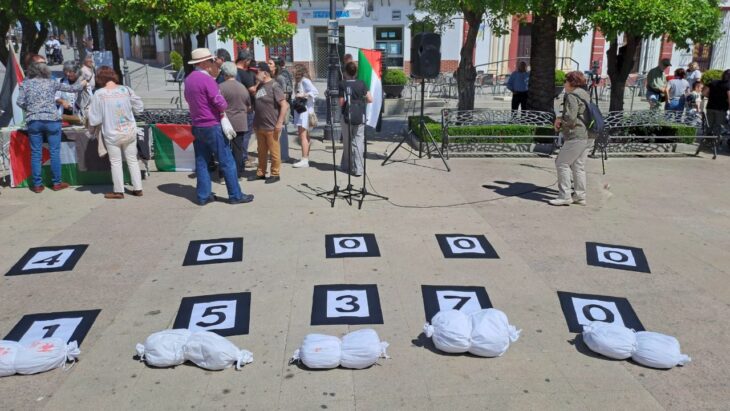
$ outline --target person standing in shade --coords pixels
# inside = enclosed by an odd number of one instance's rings
[[[684,69],[679,68],[674,71],[674,78],[667,83],[667,88],[666,93],[667,97],[667,101],[665,105],[665,110],[672,111],[684,111],[686,99],[690,91],[690,85],[687,80],[685,80],[686,73]]]
[[[647,87],[646,96],[650,106],[650,109],[654,110],[659,108],[661,102],[666,101],[667,83],[665,69],[671,66],[671,61],[668,59],[662,59],[659,65],[653,68],[648,72],[646,81]]]
[[[266,185],[280,181],[280,170],[281,164],[279,138],[289,106],[283,91],[277,82],[273,80],[271,70],[267,63],[262,62],[258,64],[257,79],[259,83],[255,101],[256,116],[253,124],[258,142],[258,165],[255,179],[265,179]],[[269,153],[271,157],[271,177],[266,178]]]
[[[549,200],[549,204],[556,206],[566,206],[571,204],[586,205],[586,184],[585,161],[589,151],[593,146],[593,141],[590,137],[586,125],[586,111],[590,97],[585,89],[587,82],[585,75],[579,71],[574,71],[566,74],[565,91],[562,115],[555,120],[554,128],[563,133],[564,141],[556,160],[556,165],[558,177],[559,194],[558,198]],[[571,173],[572,180],[575,196],[571,196]]]
[[[253,121],[255,117],[255,104],[256,82],[255,74],[249,70],[252,59],[252,56],[248,50],[241,50],[236,60],[238,80],[248,90],[251,102],[252,111],[248,112],[247,123],[247,130],[243,138],[243,152],[244,168],[249,168],[253,167],[253,164],[249,158],[248,149],[251,137],[254,131],[253,125]]]
[[[350,173],[357,177],[361,176],[364,171],[365,125],[365,115],[367,104],[372,102],[372,97],[365,83],[361,80],[356,78],[358,69],[354,62],[350,62],[345,65],[345,79],[340,84],[338,92],[339,104],[342,108],[342,132],[344,148],[340,166],[341,171]],[[348,152],[348,145],[351,146]]]
[[[230,53],[226,49],[220,48],[216,50],[215,63],[219,70],[219,74],[217,78],[216,77],[216,81],[219,85],[225,81],[224,75],[222,71],[222,65],[226,62],[230,62],[231,58]]]
[[[314,113],[314,102],[318,92],[311,80],[306,66],[302,64],[297,64],[294,69],[295,71],[294,76],[295,84],[294,88],[296,98],[306,98],[306,106],[307,110],[301,113],[294,111],[294,122],[297,127],[299,137],[300,137],[302,149],[302,156],[301,160],[293,165],[294,168],[305,168],[309,167],[309,163],[308,158],[310,150],[310,141],[309,137],[310,121],[310,114]]]
[[[275,79],[282,88],[285,94],[287,103],[291,101],[293,89],[293,80],[290,72],[285,68],[285,59],[281,57],[275,61],[276,68],[275,75]],[[279,138],[281,153],[281,162],[290,162],[289,149],[289,141],[287,128],[290,116],[288,112],[285,117],[285,121]]]
[[[708,127],[712,135],[719,135],[724,127],[726,132],[730,131],[730,125],[728,122],[728,111],[730,108],[730,69],[723,71],[721,79],[710,82],[703,90],[703,94],[707,97],[706,114]]]
[[[113,191],[105,194],[105,199],[124,199],[123,156],[126,160],[133,188],[132,195],[139,197],[143,195],[141,173],[137,157],[137,128],[134,114],[140,114],[143,109],[143,101],[130,87],[118,85],[119,79],[112,67],[102,66],[96,74],[97,83],[102,87],[93,94],[89,111],[89,126],[101,126],[103,139],[109,156],[113,185]]]
[[[188,103],[194,139],[193,143],[195,155],[197,183],[196,191],[198,204],[203,206],[214,200],[215,196],[211,192],[211,179],[208,169],[208,165],[214,154],[218,160],[224,176],[230,204],[247,203],[252,201],[255,196],[242,193],[237,177],[237,169],[230,147],[227,143],[221,125],[221,120],[225,114],[227,104],[216,83],[215,79],[219,73],[213,57],[209,50],[204,48],[194,49],[188,64],[194,65],[195,70],[185,78],[185,98]]]
[[[520,108],[526,110],[530,72],[527,71],[527,63],[524,61],[520,61],[518,65],[518,69],[509,76],[506,86],[507,89],[512,92],[511,110],[517,110]]]
[[[686,78],[690,85],[690,89],[694,91],[695,83],[700,82],[702,77],[702,73],[699,69],[699,65],[696,61],[689,63],[686,73],[687,73]]]
[[[50,153],[52,180],[52,190],[57,191],[67,188],[69,184],[62,181],[62,170],[60,153],[62,135],[61,126],[61,119],[57,109],[55,96],[57,91],[71,92],[75,93],[80,91],[88,84],[84,80],[76,82],[72,85],[61,83],[51,79],[51,69],[44,63],[31,62],[26,71],[26,79],[20,84],[17,102],[18,107],[24,110],[26,124],[31,147],[31,163],[32,179],[31,192],[40,193],[44,190],[42,183],[42,147],[44,138],[47,139]]]
[[[244,136],[248,130],[248,114],[251,110],[251,105],[250,96],[247,89],[237,79],[237,69],[234,63],[230,62],[224,62],[221,67],[225,81],[219,84],[220,90],[228,105],[226,110],[226,114],[232,126],[236,132],[236,137],[231,141],[233,153],[237,167],[238,177],[241,178],[244,170]]]

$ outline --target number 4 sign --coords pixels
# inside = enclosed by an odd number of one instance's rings
[[[68,343],[74,341],[80,345],[83,340],[90,329],[101,310],[97,310],[45,313],[25,315],[21,319],[4,339],[18,342],[22,344],[28,344],[38,339],[55,337],[60,338]]]
[[[89,245],[67,245],[65,246],[39,247],[29,249],[25,254],[6,274],[8,276],[30,274],[54,272],[69,271],[73,269]]]
[[[228,336],[248,334],[249,328],[251,293],[246,292],[242,293],[223,294],[188,297],[182,299],[178,313],[172,328],[186,328],[192,331],[208,330],[223,336]]]

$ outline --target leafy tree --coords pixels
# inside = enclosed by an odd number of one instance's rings
[[[626,82],[633,66],[637,48],[641,47],[641,40],[647,38],[656,38],[665,35],[679,47],[689,48],[690,41],[697,43],[713,42],[720,34],[721,17],[718,0],[700,0],[693,2],[654,0],[599,0],[596,10],[589,18],[603,33],[610,45],[607,54],[608,65],[607,70],[611,83],[610,111],[618,111],[623,109],[623,99]],[[623,36],[623,43],[618,39]]]

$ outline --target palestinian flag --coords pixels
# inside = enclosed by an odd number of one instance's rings
[[[10,125],[20,125],[23,121],[23,111],[16,105],[19,90],[19,86],[22,82],[24,77],[22,70],[19,65],[15,55],[11,46],[9,50],[8,61],[5,76],[0,94],[0,127],[6,127]],[[0,45],[1,48],[5,45]]]
[[[195,160],[193,144],[194,138],[192,134],[190,125],[168,124],[157,124],[149,126],[153,134],[153,141],[155,152],[155,164],[158,171],[195,171]]]
[[[377,126],[383,105],[382,70],[382,54],[379,50],[360,49],[358,56],[358,71],[357,78],[364,81],[373,98],[373,102],[368,104],[366,109],[367,125],[374,128]]]
[[[30,140],[25,132],[17,130],[10,133],[9,153],[10,163],[11,187],[27,187],[32,186],[31,151]],[[62,181],[66,182],[73,186],[86,185],[108,184],[112,183],[110,170],[100,171],[79,171],[77,167],[77,160],[76,143],[72,141],[62,141],[60,153],[62,167]],[[43,185],[52,186],[52,174],[50,168],[50,153],[45,143],[42,149],[42,173]]]

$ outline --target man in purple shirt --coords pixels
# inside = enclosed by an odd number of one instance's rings
[[[218,159],[228,192],[229,204],[247,203],[252,201],[255,196],[243,194],[240,187],[237,176],[237,170],[229,142],[224,136],[221,125],[221,119],[225,114],[227,104],[220,92],[215,79],[218,73],[218,68],[210,51],[204,48],[199,48],[192,51],[192,60],[187,63],[195,66],[195,70],[185,78],[185,98],[189,107],[192,126],[193,142],[196,164],[197,188],[197,203],[202,206],[216,199],[211,192],[211,180],[208,167],[213,155]]]

